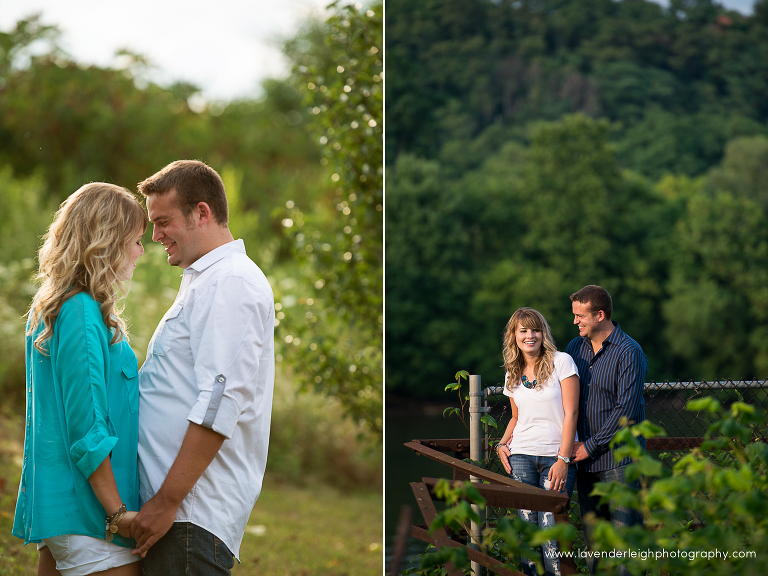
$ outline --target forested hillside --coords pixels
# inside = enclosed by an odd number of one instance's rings
[[[492,384],[502,381],[501,337],[507,319],[518,306],[535,306],[548,317],[560,350],[575,336],[568,295],[590,282],[603,285],[614,295],[614,319],[642,345],[650,361],[649,379],[768,378],[768,0],[759,0],[749,18],[706,0],[671,0],[668,9],[646,0],[437,1],[414,3],[393,0],[387,3],[386,28],[387,69],[386,340],[386,380],[389,393],[438,397],[457,369],[466,369]]]

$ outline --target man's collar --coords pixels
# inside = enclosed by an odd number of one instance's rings
[[[615,343],[618,339],[621,332],[621,330],[618,323],[614,321],[611,321],[614,327],[610,334],[607,336],[603,342]]]
[[[614,327],[610,334],[604,339],[601,346],[605,344],[606,342],[610,343],[614,343],[618,340],[621,333],[621,330],[618,323],[614,321],[611,321]],[[588,336],[583,336],[582,339],[584,344],[588,345],[592,348],[592,342]]]
[[[220,260],[234,253],[246,253],[243,240],[237,239],[222,245],[210,251],[190,265],[186,270],[192,270],[196,272],[202,272]]]

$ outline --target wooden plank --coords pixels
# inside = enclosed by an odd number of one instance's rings
[[[452,452],[469,453],[470,449],[470,439],[423,439],[414,441],[441,452]]]
[[[706,439],[697,437],[653,437],[646,439],[648,450],[673,450],[688,449],[698,447]],[[469,439],[418,439],[412,441],[441,452],[452,452],[469,453]]]
[[[493,472],[487,470],[454,457],[448,456],[436,450],[427,447],[417,442],[409,442],[404,444],[407,447],[420,454],[442,463],[450,467],[489,482],[518,489],[519,492],[535,495],[545,495],[552,492],[545,490],[516,481],[506,476]],[[568,500],[567,496],[560,496],[564,501]]]
[[[568,507],[570,500],[567,494],[560,494],[547,490],[535,489],[545,494],[521,494],[518,488],[512,487],[475,483],[474,486],[486,500],[488,506],[520,509],[518,508],[531,509],[554,513],[556,522],[569,523],[568,512]],[[564,557],[560,559],[561,573],[565,576],[576,574],[575,559]],[[422,478],[423,483],[432,490],[439,480],[434,478]]]
[[[391,557],[388,576],[398,576],[402,562],[406,552],[410,524],[411,524],[413,512],[411,506],[402,506],[393,550]]]
[[[679,450],[695,448],[700,446],[705,440],[704,438],[696,437],[655,437],[646,439],[646,450]]]
[[[426,486],[422,483],[411,482],[410,484],[420,510],[424,519],[428,526],[432,524],[437,515],[437,511]],[[444,529],[440,528],[432,532],[434,546],[439,547],[450,546],[454,543],[447,535]],[[450,562],[445,565],[448,576],[464,576],[462,570],[458,569]]]
[[[472,561],[482,565],[500,576],[524,576],[523,573],[512,569],[507,565],[494,558],[474,549],[454,541],[450,540],[448,545],[455,547],[462,547],[466,549],[468,557]],[[421,526],[411,525],[411,535],[414,537],[437,546],[433,537],[428,530]]]
[[[506,508],[539,510],[559,514],[567,511],[567,507],[570,500],[566,493],[561,494],[550,490],[545,490],[525,485],[529,488],[534,488],[535,492],[520,492],[520,488],[479,483],[472,484],[486,500],[488,506]],[[440,479],[432,478],[422,478],[422,482],[432,490]]]

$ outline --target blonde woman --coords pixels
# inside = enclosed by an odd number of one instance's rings
[[[108,576],[139,576],[138,556],[131,555],[134,543],[129,537],[130,524],[139,505],[137,463],[138,421],[137,359],[128,343],[125,324],[116,305],[134,271],[138,259],[144,252],[141,239],[149,221],[141,205],[128,190],[110,184],[92,183],[81,187],[60,206],[39,250],[39,288],[28,313],[26,337],[27,413],[23,466],[12,534],[29,543],[37,543],[40,552],[38,574],[76,576],[100,572]]]
[[[511,419],[497,447],[497,452],[506,471],[513,479],[538,487],[572,494],[576,478],[576,470],[570,458],[576,432],[579,392],[579,376],[575,363],[569,355],[557,351],[549,326],[543,316],[533,308],[519,308],[511,317],[506,328],[503,351],[506,373],[504,394],[510,398]],[[547,575],[560,574],[559,560],[553,557],[557,549],[556,541],[550,541],[542,547],[543,562]],[[552,526],[554,522],[553,514],[528,510],[517,510],[522,519],[542,527]],[[535,562],[522,557],[524,574],[536,574]]]

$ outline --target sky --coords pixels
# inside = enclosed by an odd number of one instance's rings
[[[751,14],[753,6],[756,0],[715,0],[720,4],[729,9],[738,11],[746,15]],[[668,6],[669,2],[668,0],[652,0],[663,6]]]
[[[115,66],[115,52],[123,47],[146,56],[155,67],[149,79],[164,85],[177,81],[187,81],[201,88],[206,100],[223,100],[258,96],[263,79],[288,76],[290,65],[281,52],[280,41],[293,37],[303,22],[311,17],[324,18],[329,0],[157,0],[134,0],[118,3],[101,0],[0,0],[0,31],[9,32],[18,20],[34,13],[43,13],[42,23],[57,25],[62,32],[60,46],[78,63]]]
[[[148,57],[155,67],[150,79],[164,86],[176,81],[187,81],[201,88],[204,98],[210,101],[259,96],[261,82],[267,78],[285,77],[289,71],[289,63],[280,50],[280,41],[292,37],[307,18],[314,17],[323,18],[329,0],[171,0],[134,0],[120,4],[99,0],[0,0],[0,30],[8,32],[19,19],[41,11],[44,24],[56,24],[62,32],[61,46],[77,62],[107,66],[115,66],[114,54],[118,49],[127,48]],[[719,0],[722,5],[746,14],[751,13],[755,0]],[[666,6],[669,0],[653,0]]]

